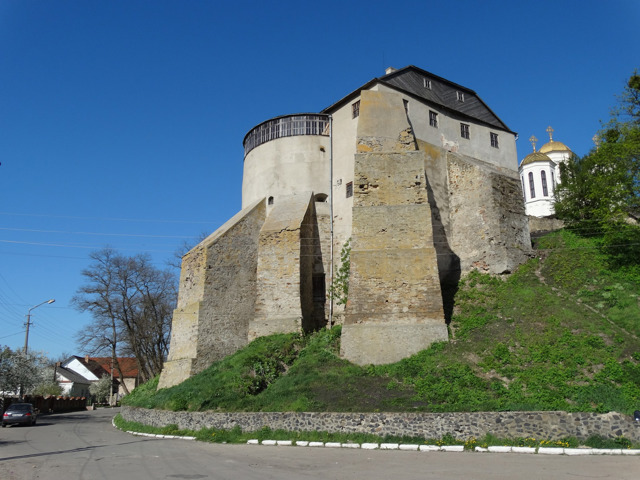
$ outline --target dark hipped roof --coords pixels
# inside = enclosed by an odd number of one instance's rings
[[[495,128],[513,133],[499,118],[480,98],[474,91],[414,66],[411,65],[392,72],[381,77],[375,78],[332,105],[323,110],[322,113],[331,113],[359,95],[361,90],[368,89],[378,83],[421,99],[429,103]],[[464,93],[464,102],[458,101],[457,92]],[[426,88],[424,84],[425,79],[431,80],[431,88]]]

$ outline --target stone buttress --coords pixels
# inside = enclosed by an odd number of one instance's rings
[[[360,364],[380,364],[394,362],[418,352],[435,341],[448,340],[448,334],[444,314],[436,252],[433,242],[432,214],[426,188],[424,153],[416,150],[416,146],[401,98],[397,95],[373,91],[362,91],[358,132],[358,152],[355,156],[353,219],[350,264],[349,294],[342,334],[341,355],[352,362]]]

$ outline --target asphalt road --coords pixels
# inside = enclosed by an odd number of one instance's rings
[[[520,454],[378,451],[346,449],[205,444],[200,442],[139,437],[115,430],[110,423],[117,410],[102,409],[93,411],[41,416],[36,427],[10,427],[0,430],[0,480],[119,479],[276,479],[280,480],[303,479],[385,480],[392,479],[545,479],[640,479],[640,456],[555,456]]]

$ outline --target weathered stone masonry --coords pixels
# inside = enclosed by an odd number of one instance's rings
[[[260,412],[217,413],[213,412],[175,412],[127,407],[123,407],[121,414],[124,419],[158,427],[174,424],[181,429],[197,430],[204,428],[231,429],[238,426],[244,431],[253,432],[265,427],[294,431],[325,431],[333,433],[367,433],[379,435],[405,435],[437,440],[448,434],[459,440],[482,437],[488,433],[504,438],[532,437],[538,439],[555,440],[570,437],[585,441],[589,436],[596,435],[612,439],[624,437],[635,442],[640,441],[640,428],[631,417],[614,412],[604,414],[592,413],[573,413],[553,411],[531,412],[390,413]]]
[[[259,336],[317,329],[329,324],[342,324],[341,356],[360,365],[396,362],[448,337],[446,321],[451,317],[453,295],[461,276],[473,269],[495,274],[510,273],[529,256],[531,246],[517,170],[516,136],[471,90],[412,66],[370,81],[320,113],[284,115],[260,123],[245,135],[242,210],[183,258],[178,304],[174,314],[170,353],[159,382],[159,389],[175,385],[242,347]],[[340,249],[350,237],[352,251],[347,306],[332,304],[329,295],[331,274],[340,268]]]

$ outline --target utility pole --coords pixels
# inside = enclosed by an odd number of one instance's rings
[[[31,311],[40,306],[46,304],[51,304],[55,302],[55,299],[52,299],[45,301],[33,307],[29,308],[27,316],[26,329],[25,337],[24,352],[25,357],[26,357],[28,349],[28,342],[29,332],[31,321],[30,322],[31,315]]]
[[[50,304],[55,302],[55,299],[50,299],[32,307],[28,310],[26,326],[25,340],[24,349],[24,354],[26,360],[28,351],[28,344],[29,330],[31,322],[31,311],[40,306],[46,304]],[[24,385],[21,380],[20,389],[20,398],[23,399],[24,391]]]

